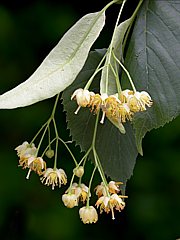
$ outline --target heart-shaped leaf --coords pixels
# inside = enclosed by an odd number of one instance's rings
[[[29,79],[24,82],[13,89],[7,92],[0,96],[0,109],[8,109],[27,106],[37,102],[51,97],[62,91],[73,82],[76,77],[82,68],[87,58],[90,49],[92,45],[99,35],[104,25],[105,21],[105,12],[103,9],[102,11],[88,14],[81,18],[63,37],[54,49],[50,53],[45,59],[39,67],[32,75]]]
[[[150,93],[154,102],[152,107],[146,111],[135,116],[134,123],[135,132],[138,151],[142,153],[142,138],[145,136],[146,132],[159,127],[170,121],[174,118],[179,115],[180,109],[180,83],[179,79],[180,73],[180,6],[179,1],[167,1],[145,0],[135,25],[128,50],[125,63],[131,74],[138,91],[139,90],[145,90]],[[128,81],[124,75],[123,82]]]

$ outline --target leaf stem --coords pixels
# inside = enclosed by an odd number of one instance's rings
[[[102,12],[106,11],[111,5],[119,1],[120,0],[114,0],[110,2],[100,11]]]
[[[118,94],[120,94],[122,90],[121,87],[118,74],[117,73],[116,71],[115,73],[114,67],[113,69],[112,64],[110,64],[111,69],[115,77],[116,83]]]
[[[58,140],[62,142],[70,154],[77,168],[78,164],[73,154],[70,149],[64,141],[59,137]]]

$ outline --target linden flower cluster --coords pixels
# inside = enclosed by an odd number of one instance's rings
[[[113,95],[101,94],[96,94],[87,90],[81,88],[76,90],[75,91],[72,95],[71,100],[74,99],[76,100],[79,106],[75,112],[75,114],[77,114],[80,108],[83,107],[88,107],[92,109],[90,110],[96,114],[101,109],[103,113],[102,118],[100,122],[104,124],[104,120],[105,116],[110,120],[115,123],[124,123],[127,121],[132,121],[132,116],[133,118],[134,113],[147,110],[146,109],[146,107],[151,107],[153,102],[152,101],[151,96],[145,91],[138,92],[138,91],[134,92],[128,89],[125,90],[121,92],[120,96],[118,98],[118,93]]]
[[[67,182],[67,177],[65,172],[63,169],[59,169],[55,168],[55,169],[50,168],[46,168],[46,163],[43,159],[42,157],[37,157],[37,149],[34,144],[35,143],[29,144],[27,141],[15,148],[16,151],[19,158],[19,166],[20,166],[24,169],[28,168],[29,170],[27,175],[26,178],[29,179],[30,173],[32,171],[43,177],[40,178],[41,182],[48,186],[52,185],[52,190],[54,190],[54,187],[57,186],[61,187],[61,184],[66,184]]]
[[[98,215],[97,211],[94,206],[89,206],[89,199],[91,195],[89,189],[85,184],[80,184],[74,183],[70,186],[62,197],[62,200],[64,204],[67,208],[71,208],[75,207],[79,205],[80,201],[84,204],[87,200],[87,204],[79,209],[79,214],[81,219],[83,223],[87,224],[92,223],[96,223],[98,220]],[[114,209],[119,211],[123,210],[125,206],[125,202],[121,199],[126,197],[128,196],[123,196],[116,194],[120,192],[119,185],[123,183],[119,182],[110,181],[106,186],[103,182],[95,188],[96,195],[98,196],[98,199],[95,205],[97,208],[100,207],[100,213],[104,212],[108,213],[111,211],[112,215],[112,219],[115,219],[114,213]]]
[[[86,206],[80,208],[79,213],[81,219],[84,224],[95,223],[96,223],[98,219],[98,215],[96,210],[93,206],[89,206],[89,200],[90,196],[91,196],[89,187],[87,187],[84,183],[78,182],[80,183],[73,182],[63,195],[62,198],[62,200],[64,204],[67,208],[72,208],[78,206],[80,203],[81,201],[84,205],[87,202]],[[79,167],[74,169],[74,175],[75,173],[77,177],[81,178],[84,172],[84,170],[82,166]],[[81,172],[80,177],[79,177],[79,173]]]
[[[115,219],[114,213],[114,209],[119,211],[120,212],[124,209],[125,205],[125,203],[122,199],[122,198],[126,198],[128,197],[116,194],[120,192],[119,185],[119,184],[123,184],[120,182],[117,183],[113,181],[110,181],[108,185],[109,186],[105,186],[103,182],[99,185],[96,188],[96,194],[98,197],[96,204],[97,207],[100,207],[100,213],[104,212],[109,213],[111,210],[112,215],[112,219]]]

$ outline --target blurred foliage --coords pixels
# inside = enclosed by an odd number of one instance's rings
[[[0,186],[0,235],[2,240],[26,240],[93,239],[106,239],[117,235],[119,239],[156,240],[173,240],[180,237],[180,158],[179,146],[180,138],[179,118],[161,128],[148,133],[143,143],[144,151],[144,156],[138,159],[133,176],[128,183],[127,193],[128,197],[126,209],[121,213],[116,215],[116,220],[112,221],[110,215],[102,214],[97,224],[93,225],[83,225],[78,216],[78,209],[66,209],[61,200],[61,196],[67,187],[53,191],[49,188],[42,185],[36,175],[32,174],[29,181],[25,180],[26,172],[17,167],[18,161],[14,148],[25,140],[30,141],[41,126],[49,116],[52,108],[54,99],[50,99],[26,108],[13,110],[0,110],[1,137],[0,152],[1,163]],[[103,7],[107,1],[98,2],[93,0],[90,7],[81,5],[78,9],[78,1],[68,1],[68,4],[62,1],[29,1],[25,2],[17,1],[11,3],[7,1],[0,4],[0,73],[1,79],[0,94],[22,82],[29,77],[69,27],[84,14],[92,11],[96,11]],[[69,178],[71,177],[72,161],[63,147],[59,157],[61,166],[65,169]],[[65,130],[65,117],[60,106],[57,112],[57,117],[62,138],[68,139],[69,132]],[[107,47],[109,31],[104,31],[104,35],[100,37],[95,46],[100,48]],[[92,166],[89,162],[87,168],[87,182],[92,170]],[[108,15],[113,22],[114,13],[109,10]],[[79,154],[79,147],[72,146],[73,151]],[[95,180],[96,185],[99,180],[98,176]],[[95,203],[95,197],[91,201]]]

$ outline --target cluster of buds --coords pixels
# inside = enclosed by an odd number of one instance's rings
[[[128,89],[127,89],[123,91],[119,94],[118,93],[113,95],[101,94],[96,94],[87,90],[81,89],[81,88],[76,90],[73,94],[71,98],[76,100],[78,105],[79,105],[76,111],[75,110],[75,114],[77,114],[80,108],[83,107],[88,107],[92,109],[90,110],[96,114],[101,109],[103,113],[102,118],[100,122],[104,124],[104,120],[105,116],[112,122],[117,126],[128,121],[132,121],[132,116],[133,118],[134,113],[147,110],[146,109],[146,107],[151,107],[152,105],[152,100],[150,95],[145,91],[138,92],[138,91],[134,92]]]
[[[126,196],[118,195],[119,191],[120,193],[119,184],[123,184],[120,182],[118,182],[110,181],[108,185],[109,186],[105,186],[103,182],[95,188],[97,197],[98,195],[98,201],[97,199],[96,206],[99,207],[100,205],[100,213],[104,212],[109,213],[111,210],[112,215],[112,219],[115,219],[114,213],[114,209],[119,211],[120,212],[124,209],[125,205],[125,202],[121,199],[126,198],[128,197]]]
[[[27,141],[15,148],[16,151],[19,158],[19,166],[20,166],[24,169],[28,168],[29,170],[27,175],[26,178],[29,179],[30,173],[32,171],[43,177],[40,178],[41,182],[48,186],[52,185],[52,190],[54,190],[54,187],[57,186],[61,187],[61,184],[66,184],[67,182],[67,177],[65,171],[62,169],[58,169],[46,168],[46,163],[43,159],[42,157],[37,157],[37,149],[34,144],[35,143],[29,144]]]

